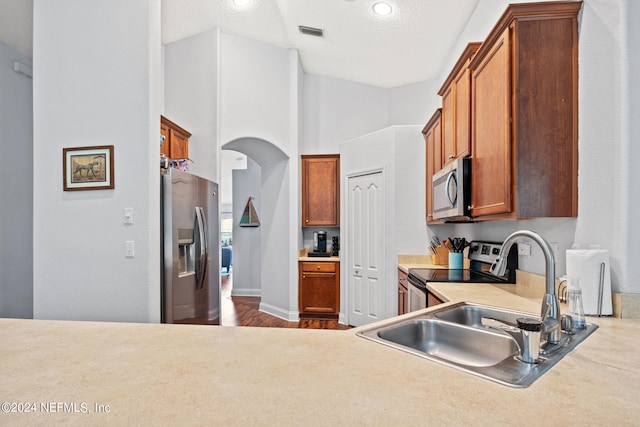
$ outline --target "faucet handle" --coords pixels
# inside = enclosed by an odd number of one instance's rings
[[[518,318],[517,321],[518,328],[526,331],[535,332],[541,332],[543,323],[539,320],[531,318]]]
[[[572,316],[568,315],[562,315],[561,318],[561,329],[567,334],[572,335],[575,333],[574,329],[573,320]]]

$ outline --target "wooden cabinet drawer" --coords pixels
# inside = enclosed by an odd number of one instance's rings
[[[322,262],[318,263],[308,262],[302,262],[302,271],[308,273],[312,272],[331,273],[336,273],[336,262]]]

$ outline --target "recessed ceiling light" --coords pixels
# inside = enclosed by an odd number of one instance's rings
[[[387,3],[382,2],[378,2],[373,5],[373,9],[375,13],[379,15],[384,16],[391,14],[392,10],[392,6]]]
[[[243,7],[247,6],[250,2],[252,0],[233,0],[234,5],[238,7]]]

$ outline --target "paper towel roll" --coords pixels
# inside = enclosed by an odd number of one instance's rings
[[[605,315],[613,315],[612,305],[611,282],[609,262],[609,254],[607,250],[577,250],[571,249],[566,251],[566,262],[567,276],[579,279],[579,285],[582,290],[584,314],[589,315],[598,315],[598,303],[600,279],[601,264],[605,263],[604,272],[604,278],[602,296],[602,309],[600,314]]]

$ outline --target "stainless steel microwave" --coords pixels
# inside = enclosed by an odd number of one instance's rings
[[[432,178],[432,195],[433,219],[448,221],[467,221],[471,219],[469,210],[470,198],[470,177],[471,159],[467,158],[459,158],[447,164],[439,171],[434,174]]]

